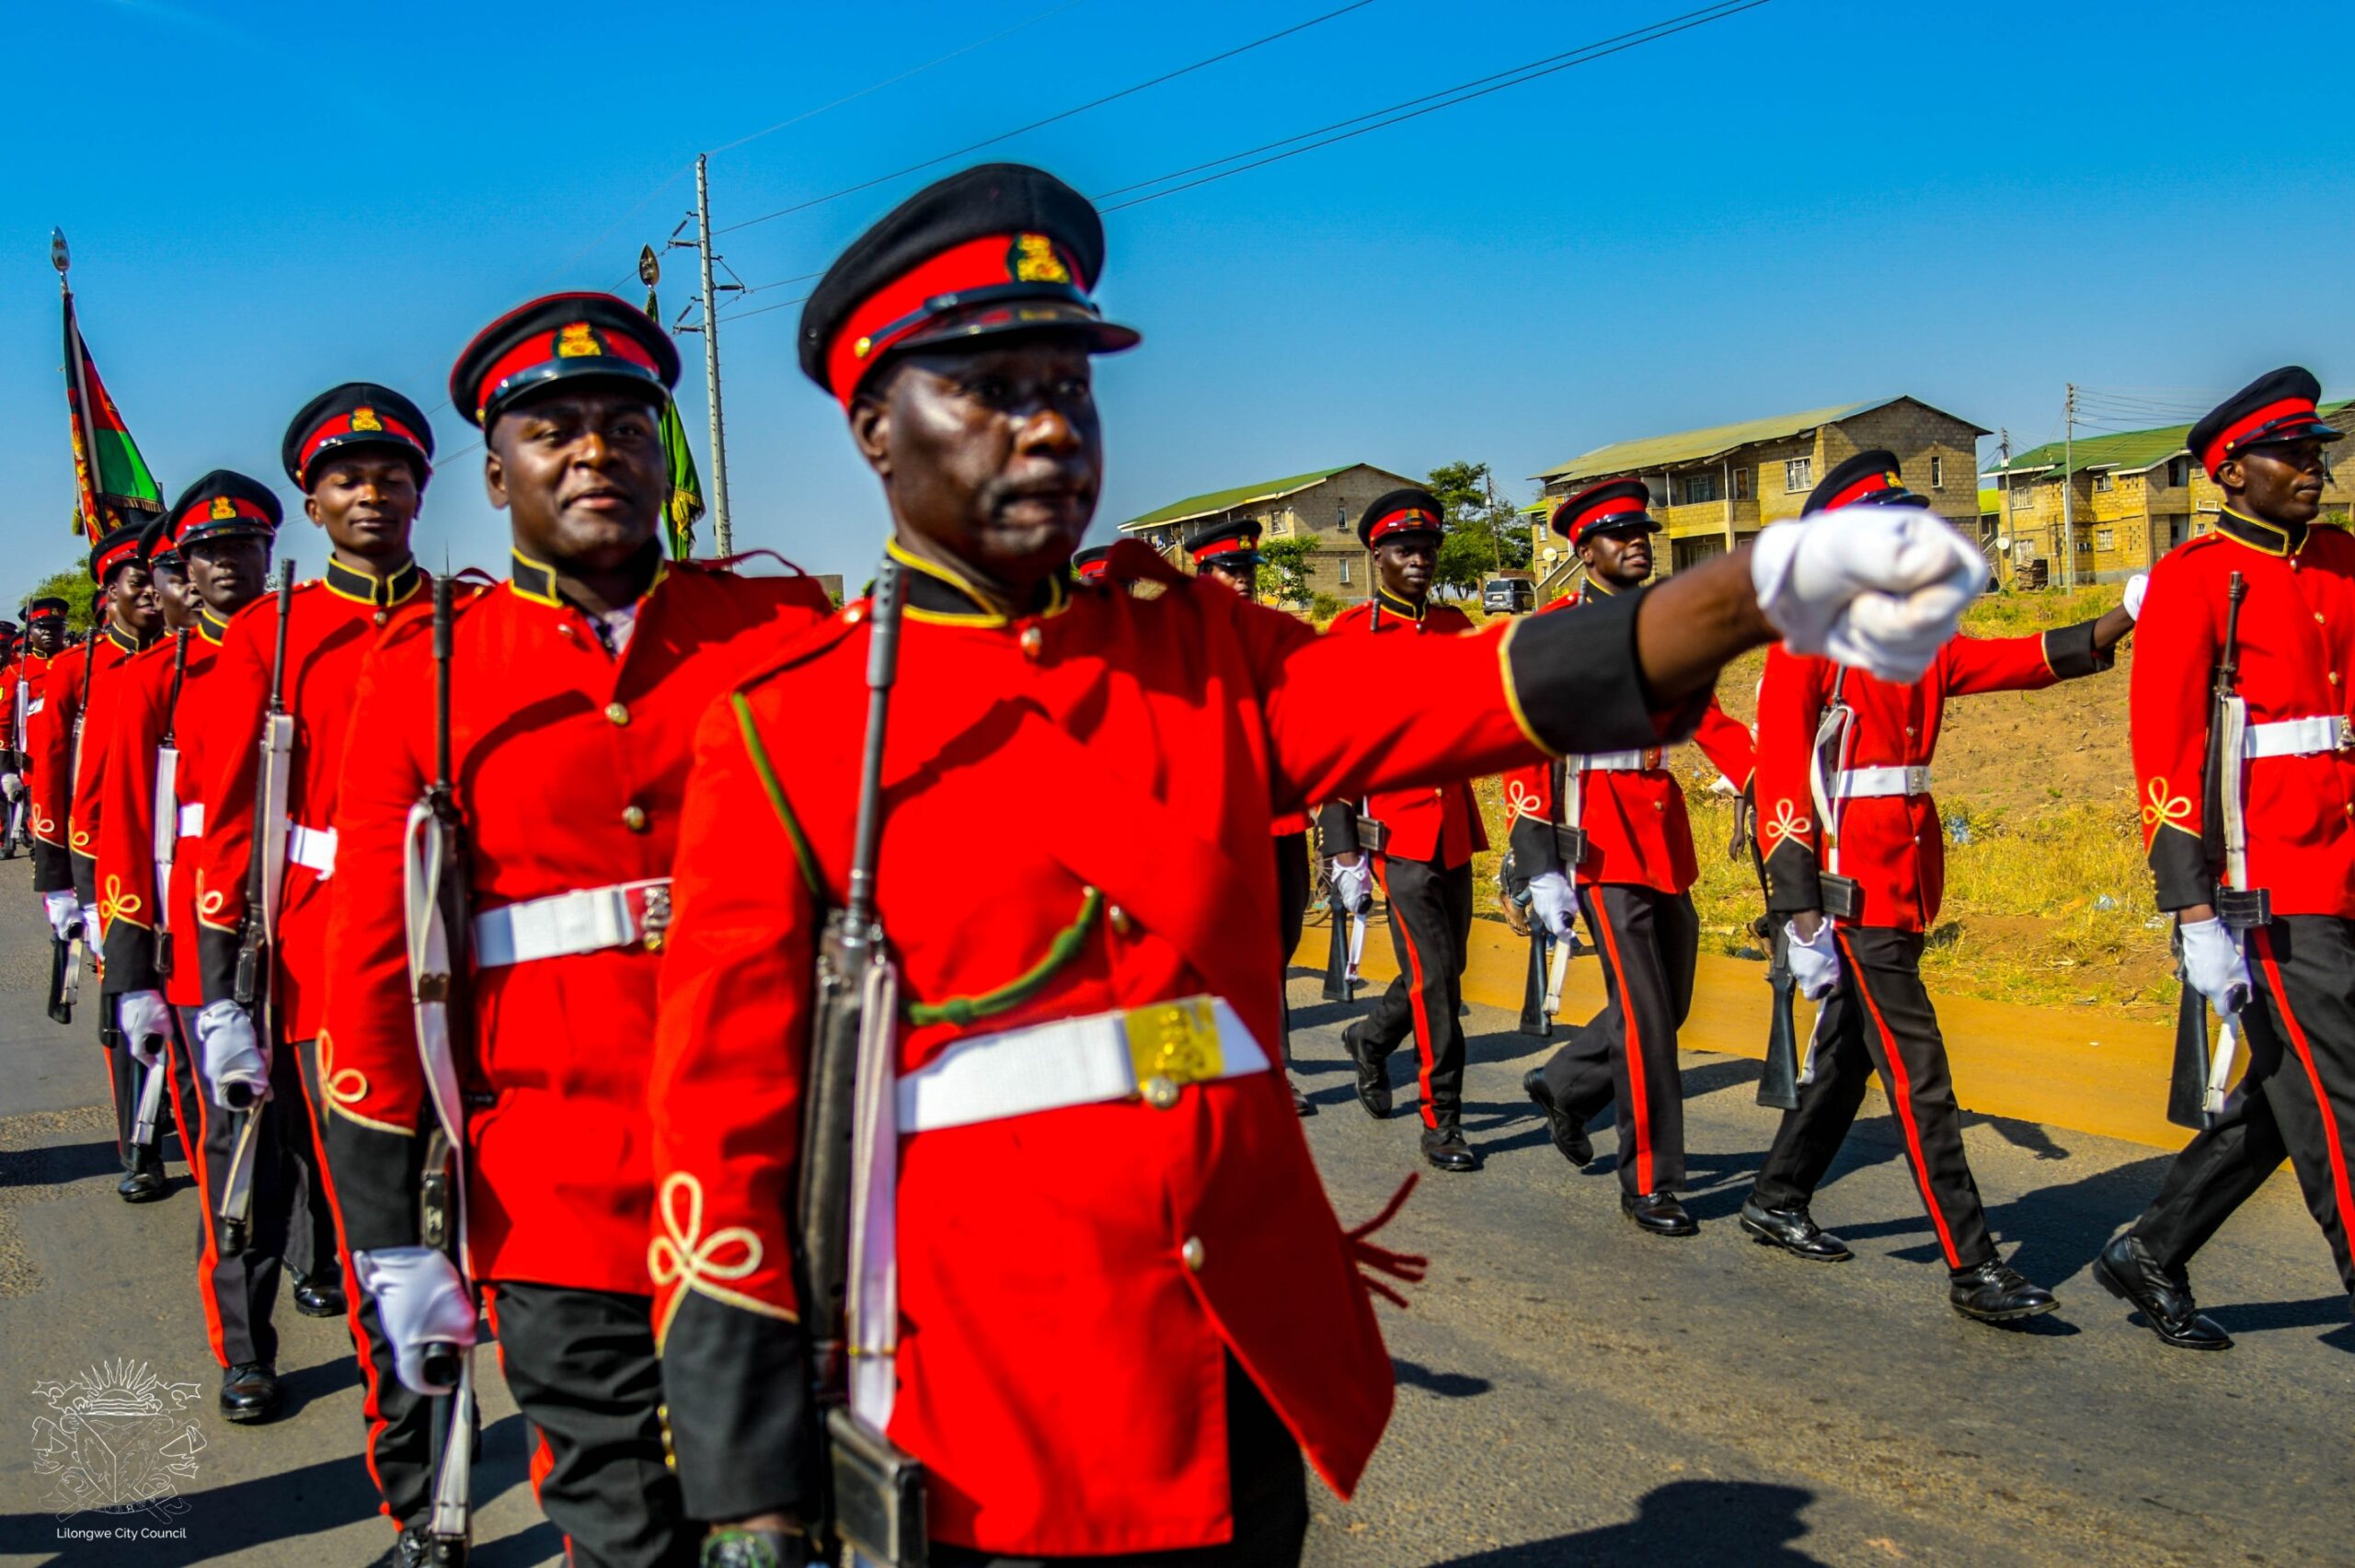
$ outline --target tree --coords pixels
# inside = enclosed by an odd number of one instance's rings
[[[1436,588],[1461,596],[1476,594],[1483,578],[1499,571],[1528,570],[1532,558],[1532,536],[1510,498],[1497,495],[1489,464],[1455,461],[1434,468],[1427,475],[1427,486],[1443,505],[1448,525],[1434,575]]]
[[[1287,539],[1263,543],[1260,553],[1272,575],[1271,590],[1275,601],[1296,607],[1307,605],[1311,598],[1307,571],[1309,558],[1316,549],[1313,540]]]
[[[86,629],[92,624],[95,587],[85,566],[75,566],[52,574],[29,589],[20,603],[40,597],[58,597],[68,603],[68,623],[70,626]]]

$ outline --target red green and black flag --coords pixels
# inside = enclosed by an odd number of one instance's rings
[[[692,558],[695,524],[706,509],[699,475],[675,402],[666,402],[661,419],[659,434],[666,457],[669,485],[665,513],[665,528],[672,558],[682,560]],[[649,289],[646,308],[649,316],[661,322],[657,298]]]
[[[164,509],[158,486],[98,373],[81,334],[70,289],[63,294],[63,326],[70,433],[77,483],[77,525],[92,542],[112,529],[135,520],[135,514],[160,514]]]

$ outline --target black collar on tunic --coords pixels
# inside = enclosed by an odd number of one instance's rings
[[[1069,583],[1061,573],[1037,585],[1025,609],[1010,613],[991,595],[948,566],[915,558],[894,540],[887,547],[888,553],[904,570],[903,610],[911,619],[924,623],[987,626],[1006,625],[1017,615],[1053,615],[1069,604]]]
[[[2276,556],[2293,555],[2302,549],[2310,531],[2307,523],[2283,524],[2255,519],[2225,507],[2219,514],[2215,531],[2242,544]]]
[[[568,604],[559,592],[555,567],[524,555],[519,549],[511,549],[511,586],[519,596],[554,608]],[[662,580],[666,567],[660,538],[649,537],[632,566],[643,569],[647,579],[636,601],[641,603]]]
[[[194,624],[194,630],[206,644],[217,647],[222,644],[228,626],[227,620],[215,614],[209,606],[200,606]]]
[[[103,635],[125,654],[134,654],[143,650],[148,644],[135,637],[109,620],[103,630]]]
[[[400,604],[419,591],[426,577],[412,558],[382,577],[350,566],[331,555],[323,580],[327,589],[338,596],[378,608],[387,608]]]
[[[1373,603],[1377,611],[1384,611],[1415,623],[1420,623],[1425,619],[1430,607],[1428,600],[1419,605],[1390,594],[1386,589],[1377,587],[1373,596]]]

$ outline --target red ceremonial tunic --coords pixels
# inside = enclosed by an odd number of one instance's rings
[[[330,560],[327,576],[295,588],[287,612],[282,701],[294,724],[287,804],[289,824],[325,836],[334,820],[337,785],[353,708],[352,696],[364,658],[387,625],[430,612],[430,577],[411,564],[381,579]],[[249,885],[259,751],[280,634],[274,597],[257,612],[237,617],[225,638],[212,682],[220,692],[207,749],[213,770],[202,784],[210,808],[200,857],[209,904],[200,936],[204,1001],[231,998]],[[337,859],[325,870],[289,858],[284,871],[272,953],[279,1036],[287,1042],[316,1039],[323,1024],[328,897]]]
[[[2131,681],[2132,746],[2146,845],[2162,910],[2210,903],[2223,867],[2210,862],[2200,838],[2207,806],[2206,760],[2213,670],[2224,636],[2230,578],[2238,572],[2247,587],[2237,624],[2238,686],[2251,724],[2355,715],[2355,537],[2327,525],[2290,531],[2225,511],[2215,532],[2179,544],[2154,566],[2137,629],[2138,647]],[[2258,757],[2242,762],[2248,886],[2268,891],[2273,913],[2355,918],[2355,750],[2325,750],[2309,754]]]
[[[1580,826],[1586,838],[1586,855],[1574,873],[1578,885],[1638,885],[1671,894],[1685,892],[1698,876],[1683,791],[1660,748],[1648,748],[1651,765],[1638,770],[1587,770],[1580,777]],[[1560,821],[1568,773],[1578,759],[1566,758],[1513,771],[1505,776],[1506,803],[1514,818],[1532,818],[1542,824]],[[1748,728],[1724,714],[1712,695],[1692,737],[1719,772],[1740,786],[1748,786],[1754,766],[1754,747]],[[1580,591],[1560,596],[1538,612],[1546,614],[1615,597],[1604,590]]]
[[[659,565],[621,655],[609,654],[592,616],[556,598],[548,569],[518,556],[515,577],[460,605],[454,619],[451,750],[466,834],[468,906],[476,914],[511,903],[670,876],[695,723],[749,668],[831,608],[812,578],[752,579],[696,565]],[[472,1016],[455,1021],[460,1077],[470,1103],[467,1213],[476,1276],[649,1294],[645,1231],[653,1203],[646,1107],[659,955],[640,943],[477,970],[466,986]],[[327,930],[325,1022],[318,1045],[339,1207],[352,1251],[416,1243],[416,1133],[428,1113],[406,960],[402,859],[406,819],[431,783],[434,763],[434,670],[427,616],[392,625],[361,664],[334,809],[337,852]]]
[[[88,859],[95,842],[81,782],[93,774],[99,731],[95,723],[109,675],[141,647],[109,624],[82,647],[71,649],[54,659],[29,732],[36,761],[31,819],[37,842]],[[49,860],[58,869],[36,876],[36,889],[45,891],[74,886],[70,866],[62,857],[35,857]],[[77,767],[74,721],[84,718],[85,741]]]
[[[1819,724],[1837,682],[1852,714],[1843,757],[1823,763],[1827,791],[1837,769],[1928,766],[1933,760],[1946,698],[1989,692],[2033,690],[2109,667],[2109,655],[2093,653],[2091,621],[2045,633],[1994,639],[1957,635],[1945,645],[1921,680],[1900,685],[1836,666],[1825,659],[1770,648],[1759,692],[1756,784],[1759,841],[1767,867],[1769,910],[1791,913],[1822,907],[1818,874],[1828,870],[1859,882],[1862,897],[1860,925],[1924,933],[1936,920],[1943,894],[1944,831],[1931,794],[1871,795],[1833,802],[1839,834],[1826,860],[1809,773]]]
[[[1383,854],[1403,860],[1436,862],[1450,869],[1468,863],[1474,853],[1488,848],[1485,828],[1469,782],[1453,774],[1447,783],[1427,787],[1381,790],[1366,796],[1365,813],[1387,830]],[[1460,610],[1427,603],[1419,609],[1377,589],[1370,601],[1347,608],[1329,624],[1326,635],[1349,644],[1365,636],[1397,635],[1419,647],[1428,638],[1473,631],[1472,623]],[[1345,700],[1350,710],[1361,710],[1386,702],[1389,693],[1381,683],[1370,681]]]
[[[1228,1002],[1273,1064],[1282,1059],[1270,821],[1312,801],[1444,784],[1541,755],[1534,735],[1621,745],[1656,733],[1632,671],[1633,608],[1582,627],[1515,624],[1468,636],[1320,637],[1300,620],[1183,578],[1143,551],[1117,545],[1109,574],[1011,621],[984,612],[932,568],[913,568],[886,748],[878,905],[910,1004],[992,995],[996,1012],[908,1023],[898,1035],[899,1070],[921,1069],[967,1037],[1209,993]],[[1163,1110],[1132,1097],[920,1132],[902,1140],[896,1196],[901,1322],[890,1436],[925,1464],[934,1536],[1017,1557],[1200,1547],[1231,1536],[1223,1370],[1231,1354],[1337,1492],[1353,1488],[1388,1419],[1393,1384],[1380,1332],[1278,1071],[1189,1085]],[[659,1194],[653,1246],[668,1411],[690,1514],[722,1518],[798,1505],[801,1429],[791,1220],[821,908],[841,899],[847,874],[867,712],[867,605],[851,605],[703,721],[682,840],[652,1095]],[[814,859],[803,880],[787,810]],[[1150,600],[1126,591],[1136,576],[1162,585]]]

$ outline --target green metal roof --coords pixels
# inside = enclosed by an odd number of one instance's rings
[[[1901,400],[1901,396],[1884,398],[1755,419],[1669,435],[1614,443],[1599,448],[1534,476],[1547,483],[1623,473],[1638,473],[1707,460],[1748,444],[1787,439]]]
[[[1981,488],[1978,492],[1980,511],[1983,515],[1998,512],[2002,509],[2002,488]]]
[[[1308,487],[1361,464],[1353,464],[1191,497],[1120,524],[1120,532],[1130,532],[1222,512],[1260,501],[1277,498]]]
[[[2074,474],[2100,467],[2124,473],[2142,473],[2170,458],[2188,453],[2187,442],[2191,425],[2180,424],[2142,430],[2078,436],[2070,443],[2049,442],[2019,453],[2007,464],[1998,464],[1991,473],[2033,474],[2038,478],[2060,478],[2064,457]],[[2340,429],[2348,428],[2344,421],[2333,418],[2355,406],[2355,399],[2320,405],[2317,411]]]

